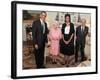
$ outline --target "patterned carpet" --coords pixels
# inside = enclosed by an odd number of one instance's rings
[[[23,48],[23,69],[35,69],[36,67],[34,55],[34,50],[31,44],[31,47],[30,45],[28,46],[29,45],[24,45]],[[44,61],[46,68],[60,68],[58,67],[62,68],[60,67],[66,67],[66,65],[62,65],[62,63],[64,63],[63,57],[64,57],[61,53],[59,54],[57,60],[57,64],[52,64],[51,61],[52,60],[50,56],[49,55],[47,47],[45,50],[45,61]],[[79,60],[76,64],[74,61],[74,56],[75,55],[71,56],[70,61],[70,66],[68,67],[72,67],[83,66],[90,66],[90,61],[88,61],[88,60],[81,63],[80,62]],[[80,56],[80,55],[79,54],[79,56]],[[79,58],[80,60],[80,57]],[[85,63],[84,64],[84,62],[85,62]]]

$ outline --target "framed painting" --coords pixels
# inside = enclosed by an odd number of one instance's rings
[[[11,4],[11,49],[11,77],[15,79],[20,78],[30,78],[43,77],[60,76],[75,75],[92,74],[96,74],[98,70],[97,65],[97,22],[97,9],[98,11],[97,6],[80,5],[66,4],[48,3],[32,2],[16,1],[12,1]]]

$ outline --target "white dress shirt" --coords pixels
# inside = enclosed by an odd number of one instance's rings
[[[45,23],[40,19],[41,24],[43,28],[43,35],[45,32]]]
[[[65,34],[69,34],[70,30],[70,26],[66,26],[64,32]]]
[[[81,30],[83,33],[84,29],[84,26],[81,26]]]

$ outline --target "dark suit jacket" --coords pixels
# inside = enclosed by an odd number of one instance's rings
[[[82,35],[81,26],[78,26],[76,29],[76,44],[80,45],[78,44],[80,44],[85,47],[86,37],[88,33],[88,27],[86,25],[85,27]]]
[[[43,35],[43,26],[42,28],[40,20],[36,20],[38,21],[34,21],[32,25],[32,31],[33,43],[34,45],[37,44],[39,48],[40,47],[44,45],[43,43],[47,42],[47,36],[48,32],[47,23],[45,23],[45,33]]]

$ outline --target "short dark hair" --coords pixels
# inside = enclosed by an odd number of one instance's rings
[[[66,18],[68,15],[69,19],[69,23],[71,20],[70,14],[66,13],[68,14],[65,14],[65,21],[66,23]]]
[[[41,13],[39,14],[45,13],[46,15],[46,11],[41,11]]]

